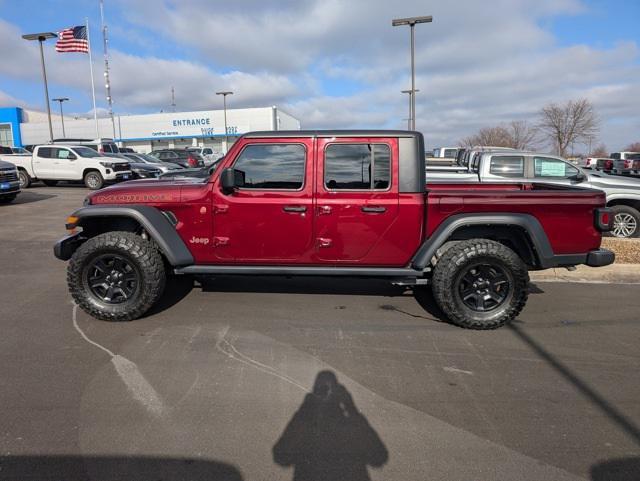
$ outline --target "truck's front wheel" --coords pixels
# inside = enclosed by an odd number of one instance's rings
[[[487,239],[473,239],[457,243],[446,251],[438,261],[434,269],[432,281],[432,289],[436,301],[450,321],[462,327],[474,329],[493,329],[501,326],[515,318],[522,310],[527,300],[529,279],[527,267],[515,252],[502,244]]]
[[[102,188],[104,184],[104,180],[100,172],[96,171],[88,171],[84,176],[84,183],[86,187],[92,190],[97,190]]]
[[[95,318],[112,321],[126,321],[134,319],[145,313],[160,297],[164,288],[166,278],[163,259],[153,244],[139,236],[129,232],[109,232],[89,239],[77,249],[69,262],[67,280],[72,297],[81,308]]]

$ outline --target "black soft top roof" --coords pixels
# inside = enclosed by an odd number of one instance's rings
[[[352,130],[291,130],[269,131],[261,131],[249,132],[241,136],[244,138],[261,138],[306,137],[419,137],[423,136],[420,132],[400,130]]]

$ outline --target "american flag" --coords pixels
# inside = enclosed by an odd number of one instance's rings
[[[75,52],[88,53],[89,49],[86,26],[74,26],[66,29],[58,33],[58,40],[56,44],[56,52]]]

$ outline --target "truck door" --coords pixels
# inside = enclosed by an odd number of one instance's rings
[[[82,168],[79,162],[77,155],[67,148],[58,147],[60,148],[54,148],[55,164],[55,172],[53,173],[54,177],[50,177],[51,179],[66,180],[73,180],[82,178]]]
[[[213,246],[216,259],[223,261],[232,261],[237,264],[301,263],[308,259],[313,248],[313,138],[278,138],[274,139],[248,139],[239,146],[233,163],[224,167],[233,167],[244,180],[244,184],[232,193],[226,195],[221,192],[218,186],[214,186],[213,215]]]
[[[57,154],[58,149],[55,147],[37,147],[32,158],[32,165],[35,176],[42,179],[55,179],[56,172]]]
[[[384,250],[389,253],[396,247],[387,245],[385,238],[397,217],[399,204],[397,159],[398,155],[398,140],[393,138],[319,138],[317,149],[316,206],[315,235],[317,260],[350,264],[366,263],[371,264],[385,264],[385,259],[378,254]]]

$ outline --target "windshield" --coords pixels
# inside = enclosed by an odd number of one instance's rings
[[[75,147],[74,150],[80,157],[91,158],[97,157],[101,157],[102,155],[90,148],[86,147]]]
[[[159,159],[151,155],[147,154],[138,154],[136,155],[145,161],[145,162],[152,163],[158,163],[160,162]]]

